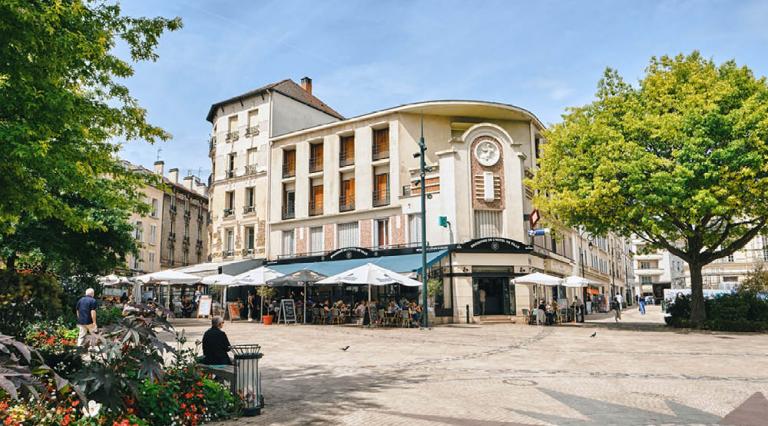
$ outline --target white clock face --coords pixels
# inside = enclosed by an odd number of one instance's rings
[[[475,157],[480,164],[487,167],[492,166],[497,163],[500,157],[500,153],[497,144],[488,140],[484,140],[477,144],[474,151]]]

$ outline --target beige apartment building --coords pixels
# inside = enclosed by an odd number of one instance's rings
[[[535,173],[544,126],[531,112],[511,105],[472,101],[435,101],[410,104],[271,137],[266,175],[268,180],[265,255],[279,271],[303,266],[331,270],[329,263],[370,259],[399,268],[399,272],[420,270],[421,220],[426,220],[428,250],[429,278],[442,280],[443,291],[436,303],[436,313],[452,318],[524,315],[535,297],[528,286],[511,284],[512,278],[538,270],[563,277],[580,273],[596,283],[583,292],[565,288],[549,289],[546,297],[571,300],[574,296],[594,298],[596,309],[599,295],[606,299],[619,291],[631,301],[631,249],[627,241],[616,237],[596,238],[562,227],[545,236],[529,237],[533,195],[523,181]],[[426,142],[426,219],[422,214],[420,204],[419,142],[422,131]]]
[[[722,290],[731,290],[737,287],[739,283],[745,279],[749,273],[761,266],[765,267],[768,260],[768,236],[761,235],[754,238],[741,249],[728,256],[717,260],[705,266],[702,271],[703,289]],[[674,282],[671,288],[675,289],[690,288],[690,270],[685,262],[682,277]]]
[[[214,104],[210,108],[207,119],[212,125],[212,132],[209,144],[212,172],[209,181],[210,213],[210,257],[213,262],[266,257],[267,207],[269,203],[268,197],[269,137],[304,128],[339,120],[343,117],[312,94],[312,80],[305,77],[299,85],[291,80],[280,81]]]
[[[123,161],[124,165],[138,173],[155,174],[163,178],[158,186],[147,185],[140,189],[145,196],[145,202],[150,208],[150,212],[144,216],[133,213],[130,220],[134,227],[134,236],[139,247],[138,255],[127,255],[126,272],[130,275],[139,275],[159,271],[164,269],[205,262],[208,257],[208,210],[207,187],[195,177],[186,177],[179,182],[178,169],[170,169],[167,178],[164,174],[164,161],[157,161],[154,165],[154,171]]]

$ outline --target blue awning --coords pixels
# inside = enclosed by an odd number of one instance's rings
[[[413,254],[376,257],[357,259],[330,261],[296,263],[273,265],[267,265],[269,268],[284,274],[289,274],[302,269],[308,269],[323,275],[330,276],[343,272],[368,263],[372,263],[398,273],[408,274],[412,272],[420,272],[422,264],[422,256],[420,252]],[[427,268],[444,257],[449,252],[446,250],[442,250],[427,253]]]

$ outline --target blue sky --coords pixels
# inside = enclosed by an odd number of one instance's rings
[[[259,1],[129,0],[123,2],[124,13],[137,16],[181,16],[185,28],[162,37],[157,62],[136,64],[136,75],[126,83],[148,113],[151,122],[171,132],[174,140],[152,146],[142,142],[129,142],[121,154],[130,161],[150,167],[155,160],[159,147],[167,168],[178,167],[184,175],[190,170],[207,178],[210,167],[206,144],[211,125],[204,119],[211,104],[274,81],[291,78],[298,82],[305,75],[313,78],[313,93],[346,117],[410,102],[434,99],[474,99],[510,103],[530,110],[546,123],[557,122],[566,107],[590,102],[597,82],[606,66],[615,68],[632,83],[640,77],[650,57],[698,50],[719,62],[732,59],[751,68],[758,75],[768,75],[768,1],[439,1],[435,0],[363,1],[354,0],[318,1],[265,0]]]

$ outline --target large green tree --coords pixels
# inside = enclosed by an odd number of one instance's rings
[[[12,266],[20,249],[31,250],[37,246],[55,262],[76,255],[88,256],[96,246],[111,252],[125,252],[130,232],[125,226],[128,215],[119,212],[142,211],[142,198],[137,189],[144,181],[144,175],[132,172],[120,163],[116,155],[120,147],[112,141],[139,139],[150,142],[167,139],[167,132],[146,122],[146,113],[121,82],[133,74],[131,62],[156,59],[155,48],[163,31],[181,28],[180,19],[138,18],[122,15],[119,5],[113,2],[78,0],[2,0],[0,4],[0,153],[0,252],[7,266]],[[97,240],[105,235],[119,239],[115,244]],[[126,51],[124,59],[115,54],[119,50]]]
[[[653,58],[638,85],[627,84],[616,71],[608,69],[599,84],[595,102],[568,110],[561,122],[547,131],[539,171],[530,183],[537,192],[536,203],[544,211],[571,225],[582,226],[595,235],[611,231],[627,236],[634,235],[646,242],[648,247],[668,250],[689,264],[692,293],[691,322],[700,325],[706,320],[702,287],[702,267],[739,249],[765,230],[768,217],[768,88],[765,78],[756,78],[750,70],[730,60],[719,65],[695,52],[689,55]]]

